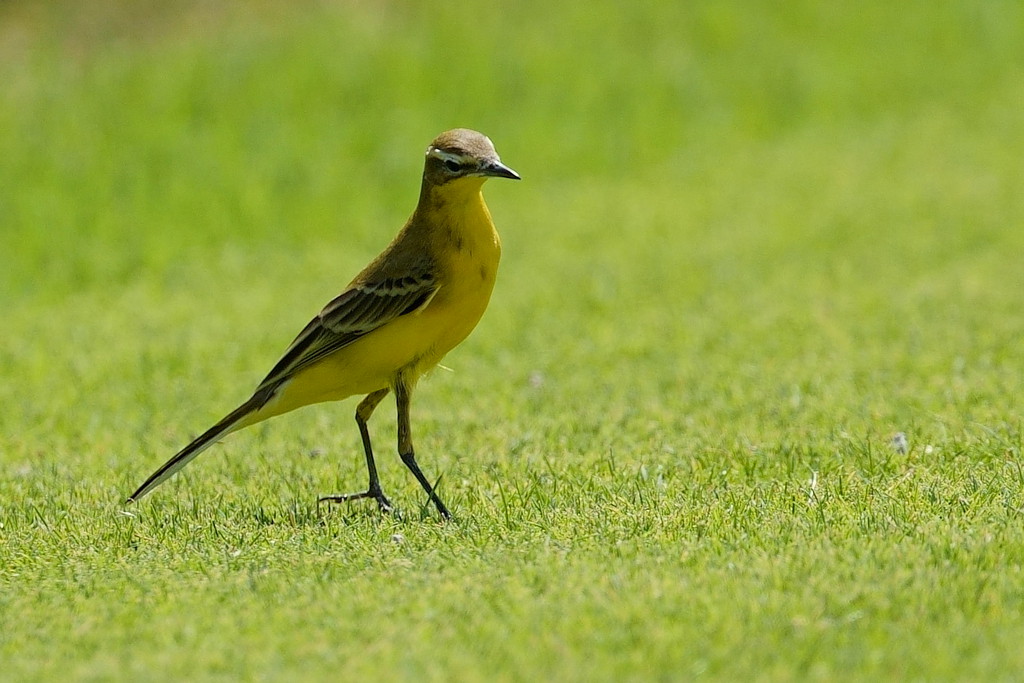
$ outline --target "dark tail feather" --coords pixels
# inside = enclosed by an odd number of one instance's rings
[[[270,397],[266,392],[259,392],[181,450],[158,469],[127,499],[126,503],[132,503],[138,500],[165,481],[203,451],[230,433],[252,423],[244,421],[264,405]]]

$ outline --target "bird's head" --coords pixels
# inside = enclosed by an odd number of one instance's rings
[[[437,186],[467,178],[475,178],[480,183],[490,177],[520,179],[519,175],[501,162],[490,139],[481,133],[467,129],[453,129],[443,133],[433,140],[426,152],[424,179],[426,184]]]

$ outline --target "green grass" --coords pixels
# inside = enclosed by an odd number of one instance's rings
[[[1013,680],[1024,667],[1024,471],[1022,405],[1024,394],[1024,14],[1019,3],[611,3],[292,3],[104,3],[0,3],[0,557],[0,669],[8,680],[190,679],[723,680]],[[401,514],[382,518],[367,504],[316,512],[315,497],[365,483],[352,402],[310,408],[235,435],[136,507],[122,508],[123,497],[181,445],[244,398],[301,326],[389,239],[413,207],[424,146],[437,132],[459,124],[486,131],[523,183],[489,182],[486,193],[506,250],[493,303],[478,331],[420,386],[412,413],[420,462],[457,517],[441,525],[396,456],[390,403],[372,422],[384,486]],[[907,434],[907,453],[891,448],[894,433]]]

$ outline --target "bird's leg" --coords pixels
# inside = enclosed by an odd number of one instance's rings
[[[410,410],[411,388],[401,375],[394,386],[397,408],[398,448],[401,459],[414,475],[435,505],[442,518],[446,520],[452,518],[450,513],[416,463],[411,434],[409,408]]]
[[[318,504],[324,502],[336,503],[365,498],[371,498],[375,499],[381,511],[386,512],[391,510],[391,504],[384,494],[380,485],[372,449],[367,423],[374,410],[381,401],[389,392],[389,388],[384,388],[367,395],[356,408],[355,418],[360,431],[366,459],[369,477],[368,489],[363,492],[340,495],[321,496],[318,500]]]

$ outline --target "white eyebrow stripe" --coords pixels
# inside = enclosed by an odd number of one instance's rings
[[[435,147],[430,147],[427,151],[427,156],[437,158],[443,161],[453,161],[460,164],[460,165],[466,162],[469,157],[464,155],[460,155],[445,151]]]

